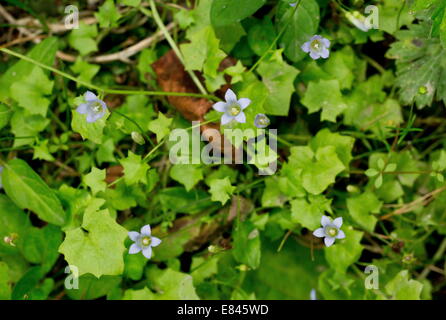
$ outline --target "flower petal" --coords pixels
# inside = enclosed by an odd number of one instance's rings
[[[143,255],[148,259],[150,259],[152,255],[152,249],[150,246],[145,248],[142,251]]]
[[[84,98],[87,102],[97,100],[97,96],[93,93],[91,91],[87,91],[86,93],[85,91]]]
[[[328,247],[330,247],[335,242],[335,238],[331,237],[325,237],[324,240],[325,245]]]
[[[246,121],[246,117],[244,113],[245,112],[240,112],[235,118],[236,121],[240,123],[245,123]]]
[[[225,112],[226,110],[227,103],[223,102],[218,102],[213,105],[213,109],[219,112]]]
[[[234,92],[230,89],[228,89],[225,94],[225,98],[226,102],[233,102],[237,101],[237,98]]]
[[[307,53],[310,52],[310,48],[311,42],[309,41],[307,42],[305,42],[301,47],[302,50]]]
[[[98,118],[93,114],[91,113],[87,113],[86,121],[90,123],[91,123],[95,122]]]
[[[329,48],[331,44],[330,40],[326,39],[327,38],[322,38],[321,41],[323,44],[327,49]]]
[[[146,225],[142,227],[141,230],[141,235],[150,236],[151,236],[151,229],[150,225]]]
[[[242,98],[238,100],[238,104],[239,104],[242,110],[246,108],[251,104],[251,100],[247,98]]]
[[[129,238],[133,241],[137,241],[140,235],[139,233],[134,231],[132,231],[128,232],[128,234]]]
[[[83,114],[87,113],[88,109],[88,104],[84,103],[83,103],[79,105],[76,110],[78,113]]]
[[[131,245],[129,249],[129,254],[135,254],[140,252],[141,251],[141,247],[139,246],[135,243]]]
[[[332,222],[331,218],[327,217],[328,216],[323,215],[321,219],[321,224],[323,228],[324,226],[324,229],[327,225],[332,223]]]
[[[345,234],[342,230],[339,230],[337,235],[336,238],[337,239],[344,239],[346,237]]]
[[[319,237],[324,237],[325,235],[324,228],[320,228],[316,229],[313,233],[314,236]]]
[[[154,247],[158,246],[162,241],[162,240],[156,237],[151,237],[151,246]]]
[[[320,57],[321,57],[325,59],[329,57],[329,51],[328,49],[324,47],[320,53]]]
[[[334,218],[333,223],[338,229],[341,228],[341,227],[343,223],[343,218],[341,217],[339,217],[335,219]]]
[[[316,52],[312,51],[310,51],[310,57],[314,60],[316,60],[320,58],[320,54]]]
[[[233,117],[228,115],[226,113],[222,115],[221,120],[221,124],[224,125],[232,121],[233,119]]]

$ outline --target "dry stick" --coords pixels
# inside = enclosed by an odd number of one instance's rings
[[[123,50],[112,54],[108,54],[91,57],[86,59],[87,62],[98,63],[105,63],[119,60],[128,64],[130,57],[136,54],[146,48],[150,47],[152,44],[162,40],[165,38],[163,31],[160,30],[154,34]],[[43,31],[39,30],[35,34],[24,28],[19,27],[18,30],[22,33],[26,35],[35,42],[39,42],[41,36],[37,36]],[[64,24],[49,24],[49,28],[52,33],[61,33],[69,31]],[[56,56],[62,60],[70,62],[75,62],[78,56],[71,55],[61,51],[57,51]],[[10,24],[21,24],[12,16],[0,5],[0,13]],[[96,17],[88,17],[80,21],[86,24],[93,24],[97,22]],[[167,31],[170,31],[176,27],[176,23],[172,22],[166,26]],[[36,20],[31,20],[36,27],[42,25]]]
[[[105,63],[118,60],[125,62],[129,62],[128,58],[132,56],[146,48],[150,47],[154,43],[155,43],[164,39],[164,34],[162,31],[158,31],[158,32],[123,50],[112,54],[109,54],[92,57],[87,59],[88,62],[99,63]],[[71,55],[59,51],[57,54],[58,58],[70,62],[74,62],[78,57]],[[173,22],[166,26],[166,29],[169,31],[176,27],[176,23]]]
[[[446,186],[442,187],[432,191],[417,199],[411,202],[406,204],[402,207],[394,211],[393,212],[380,217],[379,219],[382,220],[386,220],[392,217],[392,216],[399,215],[412,211],[413,207],[414,207],[422,203],[425,205],[431,201],[432,201],[435,196],[442,192],[446,190]]]

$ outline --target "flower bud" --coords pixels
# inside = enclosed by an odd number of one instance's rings
[[[144,145],[145,143],[145,141],[143,137],[139,132],[133,131],[131,134],[132,140],[136,143],[140,145]]]

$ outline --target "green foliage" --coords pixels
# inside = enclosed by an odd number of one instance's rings
[[[76,3],[82,13],[78,30],[59,30],[60,20],[39,2],[29,6],[19,1],[7,1],[16,21],[31,21],[29,13],[41,22],[25,29],[36,35],[32,40],[14,37],[28,34],[13,23],[0,25],[0,35],[8,35],[8,43],[0,48],[0,267],[0,299],[30,300],[59,299],[155,300],[310,299],[314,293],[319,300],[395,300],[444,299],[446,237],[446,134],[445,127],[446,81],[446,3],[441,0],[328,1],[324,0],[222,0],[172,1],[108,0]],[[247,121],[219,125],[222,114],[211,107],[224,98],[229,87],[239,99],[250,99],[250,105],[243,111]],[[131,255],[129,233],[147,225],[161,241],[148,260],[141,252]],[[108,106],[104,115],[91,123],[77,111],[89,90]],[[317,34],[330,41],[329,56],[315,60],[301,47]],[[364,6],[375,4],[379,12],[378,29],[362,31],[354,17],[370,18]],[[200,135],[207,128],[217,129],[232,145],[221,149],[219,137]],[[179,145],[192,162],[173,162],[171,151]],[[260,114],[268,115],[270,126],[259,131],[254,120]],[[319,231],[339,233],[333,244],[327,247]],[[379,288],[369,289],[371,265],[376,266]],[[201,161],[202,152],[217,158],[218,151],[228,157],[212,163]],[[343,222],[341,227],[325,226],[326,216]],[[63,285],[66,279],[80,285],[75,291]],[[245,156],[237,164],[229,149]],[[88,114],[102,115],[92,102]],[[193,120],[205,121],[201,128],[191,128]],[[179,56],[178,62],[171,61],[170,48]],[[64,12],[60,0],[51,9]],[[172,138],[180,132],[182,141]],[[318,50],[313,42],[309,51]]]

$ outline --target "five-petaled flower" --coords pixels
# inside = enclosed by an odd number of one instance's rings
[[[142,251],[142,254],[148,259],[150,259],[152,255],[152,247],[158,246],[162,241],[158,238],[151,235],[151,229],[150,225],[146,225],[142,227],[140,233],[131,230],[128,234],[130,239],[135,242],[129,247],[129,254],[136,254]]]
[[[260,113],[261,114],[257,114],[255,118],[254,123],[256,127],[262,129],[267,127],[270,123],[270,121],[268,117],[264,114]]]
[[[213,109],[219,112],[224,112],[221,118],[221,124],[224,125],[234,120],[240,123],[246,123],[246,117],[243,110],[248,107],[251,102],[251,100],[247,98],[242,98],[238,100],[234,92],[230,89],[226,90],[225,98],[226,102],[218,102],[213,105]]]
[[[88,91],[84,93],[84,98],[86,102],[81,104],[77,107],[76,111],[81,114],[87,114],[86,119],[88,123],[94,122],[101,118],[105,115],[107,111],[107,107],[105,102],[99,99],[94,93]]]
[[[313,232],[313,235],[317,237],[324,237],[324,242],[327,247],[330,247],[335,241],[335,239],[345,239],[345,233],[340,229],[343,222],[342,217],[335,218],[332,222],[332,219],[324,215],[321,220],[322,228],[319,228]]]
[[[327,39],[319,35],[316,35],[312,37],[311,36],[310,40],[304,43],[301,48],[304,52],[309,53],[310,53],[310,57],[315,60],[319,59],[321,57],[325,59],[328,58],[329,54],[330,41]]]

